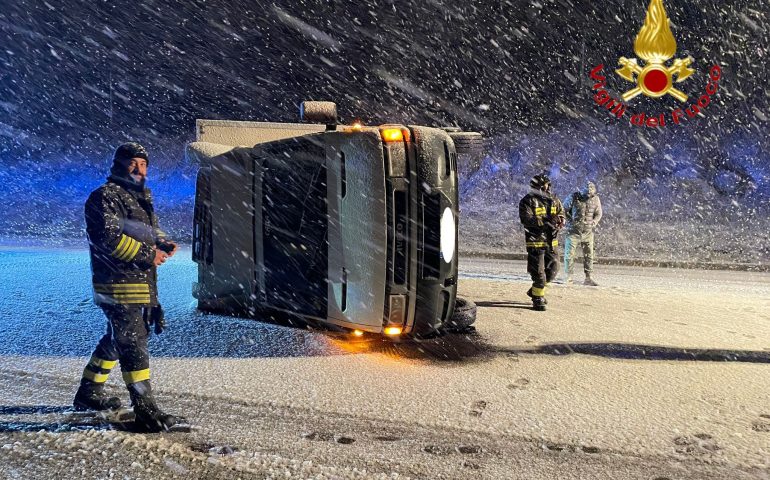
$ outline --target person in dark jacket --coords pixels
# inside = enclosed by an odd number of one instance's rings
[[[595,184],[589,180],[581,191],[575,192],[565,199],[564,206],[567,222],[567,235],[566,235],[564,256],[566,284],[572,283],[572,279],[575,255],[578,245],[582,246],[585,278],[584,284],[590,286],[598,286],[591,276],[593,271],[594,241],[594,230],[598,225],[603,215],[602,208]]]
[[[110,372],[118,361],[134,408],[137,425],[149,431],[167,430],[180,419],[165,413],[157,407],[150,385],[148,339],[151,326],[159,335],[166,326],[162,308],[158,301],[156,269],[175,253],[177,246],[159,229],[150,191],[145,187],[148,159],[147,151],[138,143],[131,142],[119,146],[115,151],[111,173],[106,183],[91,193],[85,204],[85,216],[91,262],[94,300],[107,316],[107,332],[98,343],[85,369],[73,403],[77,410],[106,410],[120,407],[120,399],[105,395],[104,386]]]
[[[534,310],[545,311],[547,302],[545,297],[547,285],[557,276],[559,267],[556,249],[558,245],[557,234],[564,224],[564,214],[561,201],[550,193],[551,181],[546,175],[535,175],[530,182],[531,191],[521,199],[519,206],[520,220],[525,229],[528,271],[532,279],[532,286],[526,294],[532,298]]]

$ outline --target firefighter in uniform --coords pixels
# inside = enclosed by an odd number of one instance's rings
[[[144,185],[147,171],[148,156],[144,146],[131,142],[120,146],[115,151],[111,173],[106,183],[91,193],[85,204],[86,228],[89,242],[94,296],[95,303],[102,308],[107,318],[107,332],[98,343],[84,371],[73,405],[79,410],[106,410],[120,407],[120,399],[105,395],[104,386],[110,372],[118,362],[134,408],[137,426],[148,431],[162,431],[179,422],[179,418],[165,413],[156,406],[150,384],[148,341],[151,326],[159,335],[166,326],[162,310],[157,297],[157,268],[175,253],[177,246],[159,230],[150,192]]]
[[[534,176],[530,182],[530,192],[521,199],[519,206],[520,220],[525,229],[525,234],[527,253],[527,269],[532,279],[532,286],[526,294],[532,298],[534,310],[545,311],[547,302],[545,297],[547,285],[556,277],[559,267],[556,249],[558,245],[557,235],[559,230],[563,227],[565,219],[562,205],[558,198],[550,193],[551,181],[545,174]]]

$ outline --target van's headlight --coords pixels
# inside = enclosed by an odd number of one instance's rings
[[[447,207],[442,214],[440,226],[441,230],[440,244],[442,257],[446,263],[451,263],[455,252],[456,243],[456,228],[455,219],[451,209]]]

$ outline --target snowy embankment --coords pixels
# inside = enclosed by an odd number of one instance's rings
[[[640,152],[629,152],[629,142],[619,140],[590,122],[545,134],[520,135],[488,140],[487,156],[473,168],[460,158],[460,252],[498,253],[524,253],[523,231],[518,220],[518,201],[527,191],[528,180],[534,173],[548,172],[554,182],[554,190],[562,200],[589,178],[597,183],[605,214],[596,236],[596,256],[601,257],[663,261],[750,264],[770,264],[770,160],[760,151],[738,145],[719,152],[723,157],[717,165],[696,150],[682,150],[681,139],[657,139],[655,148],[640,136]],[[4,186],[0,199],[6,208],[0,219],[1,243],[30,243],[57,246],[85,245],[82,207],[88,193],[103,182],[109,165],[109,159],[94,163],[69,161],[58,165],[27,161],[9,165],[0,172],[0,181]],[[162,227],[183,243],[191,241],[196,166],[168,155],[152,162],[150,183]]]
[[[640,134],[637,145],[628,140],[628,132],[582,123],[560,131],[488,140],[488,155],[478,164],[461,166],[460,177],[461,213],[460,236],[461,251],[496,253],[524,252],[524,237],[518,218],[518,201],[527,191],[530,176],[546,171],[552,179],[554,192],[563,200],[590,179],[597,184],[605,216],[596,234],[596,256],[601,257],[666,261],[756,264],[770,264],[770,159],[751,142],[736,141],[734,145],[717,149],[713,158],[702,152],[709,144],[700,138],[690,139],[691,146],[681,138],[649,138],[655,146]],[[706,143],[706,147],[698,147],[698,141]]]

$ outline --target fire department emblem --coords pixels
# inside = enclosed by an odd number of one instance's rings
[[[688,101],[688,95],[674,87],[674,82],[678,83],[683,81],[693,74],[694,70],[689,67],[694,60],[690,57],[679,59],[675,59],[671,65],[667,67],[666,63],[675,56],[677,48],[676,41],[671,31],[667,14],[663,4],[663,0],[651,0],[647,12],[644,24],[635,39],[634,50],[637,56],[646,62],[645,66],[640,66],[636,58],[629,59],[623,56],[619,60],[620,67],[616,72],[619,76],[632,83],[636,83],[636,87],[622,94],[622,99],[626,102],[641,94],[654,98],[659,98],[668,94],[683,102]]]

